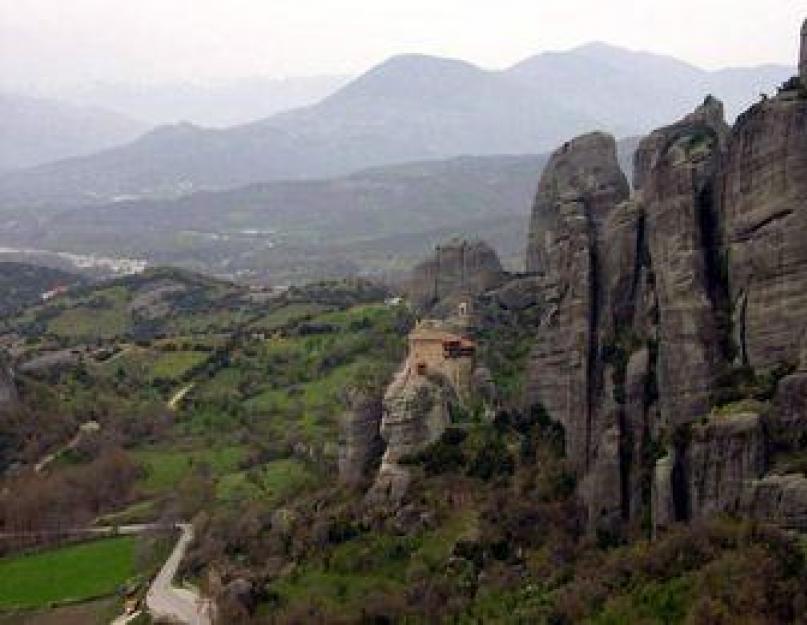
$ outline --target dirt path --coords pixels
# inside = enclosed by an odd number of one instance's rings
[[[81,425],[75,435],[63,446],[55,451],[44,456],[35,464],[34,469],[36,473],[40,473],[57,458],[62,454],[77,447],[80,443],[83,437],[88,434],[99,431],[100,427],[96,422],[90,421]]]
[[[194,387],[194,383],[190,383],[175,393],[168,403],[168,407],[172,410],[176,409],[179,403]]]

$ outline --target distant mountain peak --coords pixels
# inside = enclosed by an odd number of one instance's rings
[[[327,99],[331,101],[338,101],[359,96],[403,97],[408,98],[429,95],[443,94],[459,87],[466,83],[487,75],[485,71],[466,61],[423,54],[406,53],[393,56],[373,67]]]
[[[169,140],[182,139],[200,134],[210,130],[187,121],[181,121],[176,123],[159,125],[141,136],[140,141]]]

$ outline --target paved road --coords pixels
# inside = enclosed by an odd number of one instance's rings
[[[211,625],[212,621],[211,614],[212,609],[210,601],[202,599],[196,592],[173,586],[173,582],[182,559],[193,537],[193,529],[191,524],[178,524],[182,534],[172,553],[154,580],[146,595],[146,605],[152,616],[176,621],[188,625]]]

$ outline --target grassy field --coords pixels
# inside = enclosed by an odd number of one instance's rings
[[[84,302],[66,310],[49,322],[48,330],[54,334],[72,339],[88,340],[93,339],[107,339],[122,335],[131,327],[132,317],[127,305],[129,295],[126,290],[120,287],[112,287],[96,293],[91,305]]]
[[[191,450],[187,451],[172,449],[167,450],[157,449],[146,449],[134,451],[133,455],[145,466],[146,475],[141,485],[144,491],[151,493],[163,492],[174,487],[198,465],[204,463],[209,465],[214,475],[223,475],[236,471],[239,463],[243,458],[246,450],[242,447],[231,446],[212,449]]]
[[[156,378],[175,379],[179,378],[190,369],[204,361],[209,356],[206,353],[193,351],[177,351],[175,352],[166,352],[160,355],[151,367],[151,377]]]
[[[126,536],[99,540],[46,551],[14,556],[0,560],[0,610],[41,608],[56,603],[74,602],[112,594],[123,583],[135,573],[134,560],[134,548],[137,538]]]

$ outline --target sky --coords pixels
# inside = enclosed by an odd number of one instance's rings
[[[799,26],[807,14],[807,0],[246,0],[0,0],[0,82],[4,85],[39,85],[79,84],[87,81],[134,84],[187,81],[200,83],[254,76],[284,77],[329,74],[358,74],[393,54],[415,52],[461,58],[487,68],[503,68],[537,52],[567,49],[593,40],[671,55],[706,68],[772,63],[795,64]]]

